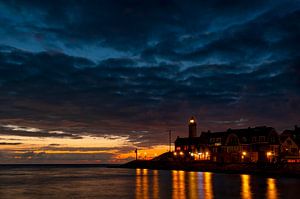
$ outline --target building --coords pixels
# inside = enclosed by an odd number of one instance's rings
[[[281,159],[290,163],[300,163],[300,156],[299,158],[300,152],[300,128],[297,126],[295,126],[294,130],[286,130],[280,135],[281,147],[280,146]]]
[[[274,128],[264,126],[251,128],[237,129],[229,129],[223,132],[202,132],[201,135],[197,136],[197,124],[196,120],[193,116],[189,121],[189,136],[185,138],[176,137],[175,146],[175,150],[174,155],[184,159],[203,160],[217,162],[236,162],[234,163],[243,162],[274,162],[278,161],[280,150],[280,140],[278,134]]]
[[[195,159],[208,160],[210,159],[208,155],[209,153],[209,148],[205,139],[201,136],[197,137],[197,122],[195,118],[193,117],[192,116],[188,122],[188,128],[189,136],[184,138],[177,137],[176,141],[175,142],[175,150],[174,154],[179,157],[181,158],[188,159]]]

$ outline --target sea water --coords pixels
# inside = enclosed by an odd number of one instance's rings
[[[0,198],[3,199],[9,198],[14,199],[66,198],[78,198],[125,199],[129,198],[144,199],[156,198],[169,199],[167,198],[180,199],[197,198],[212,199],[219,198],[224,199],[241,198],[245,199],[260,198],[276,199],[283,198],[300,198],[300,179],[295,178],[275,177],[268,177],[251,175],[225,174],[205,172],[166,171],[142,169],[123,169],[113,168],[91,167],[57,166],[10,166],[0,167]]]

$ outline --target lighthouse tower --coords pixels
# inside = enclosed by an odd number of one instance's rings
[[[197,136],[197,126],[196,121],[194,117],[191,117],[189,121],[189,138],[192,138]]]

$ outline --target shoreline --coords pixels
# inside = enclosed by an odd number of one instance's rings
[[[181,161],[183,162],[175,161],[163,161],[141,160],[135,160],[130,162],[129,162],[119,166],[115,166],[118,168],[126,168],[135,169],[140,168],[140,169],[163,170],[178,170],[189,171],[208,172],[230,174],[244,174],[264,176],[273,177],[283,177],[300,178],[300,164],[295,165],[288,165],[287,167],[281,168],[276,167],[273,165],[259,165],[254,163],[248,164],[250,163],[223,163],[223,164],[208,162],[193,162]]]

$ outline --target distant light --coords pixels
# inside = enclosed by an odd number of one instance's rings
[[[194,119],[190,119],[190,123],[195,123]]]
[[[180,153],[181,156],[184,155],[184,154],[181,150]]]
[[[175,156],[177,156],[177,153],[175,152],[172,154]]]
[[[192,158],[194,155],[194,153],[191,153]]]
[[[206,156],[207,155],[210,153],[206,152]]]
[[[267,152],[267,156],[271,156],[272,154],[272,152]]]
[[[245,156],[248,154],[244,151],[243,153],[242,151],[242,155]]]

